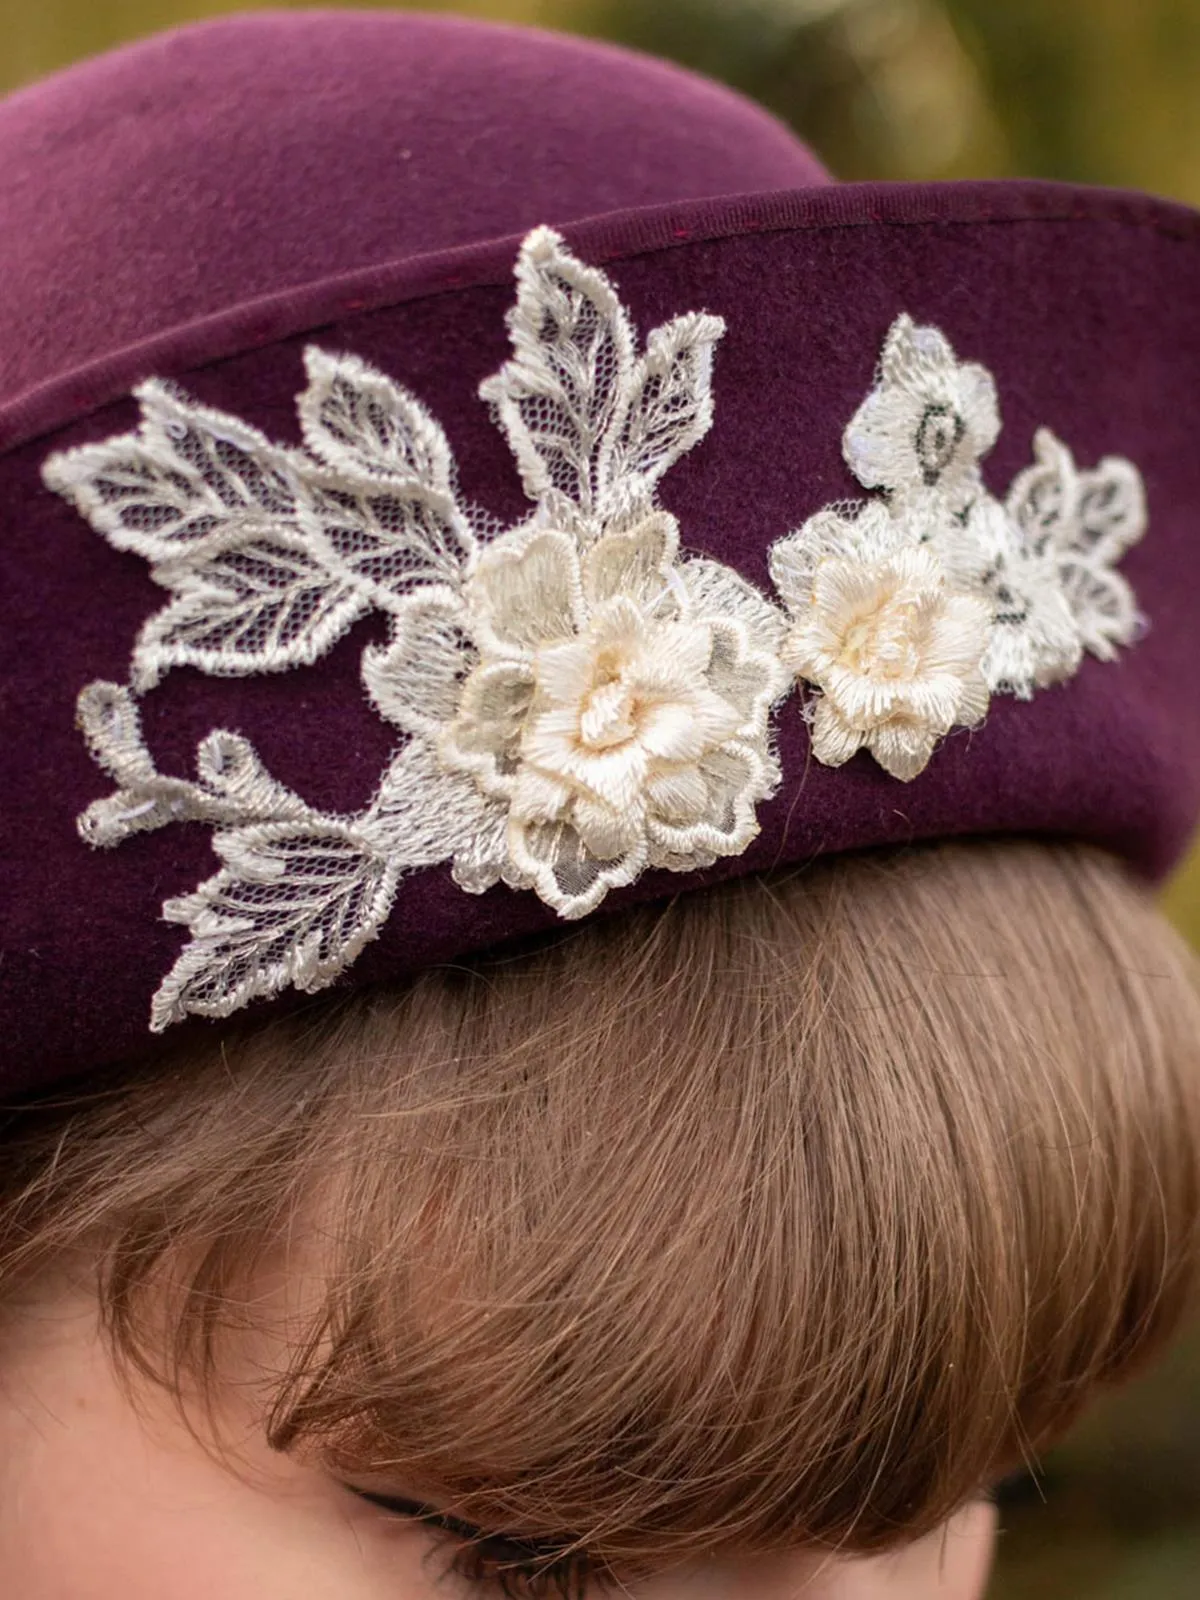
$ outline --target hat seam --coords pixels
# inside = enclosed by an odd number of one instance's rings
[[[860,184],[702,200],[603,214],[562,225],[564,235],[595,262],[619,262],[740,237],[781,233],[814,234],[866,228],[991,226],[1071,221],[1110,224],[1139,230],[1177,242],[1200,244],[1200,215],[1177,203],[1125,191],[1038,181],[993,180],[980,183],[922,185]],[[466,290],[505,286],[522,233],[380,264],[294,285],[173,326],[80,365],[22,392],[0,408],[0,456],[84,419],[123,399],[138,381],[154,375],[188,375],[288,339],[313,334],[349,316],[368,315]],[[859,215],[812,215],[863,204],[869,208]],[[980,198],[1009,204],[1007,209],[979,209]],[[885,214],[888,207],[921,206],[911,213]],[[962,203],[961,211],[940,209],[948,199]],[[382,277],[387,287],[369,288]]]

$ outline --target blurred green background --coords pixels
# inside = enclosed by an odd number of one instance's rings
[[[564,28],[632,43],[718,76],[757,98],[795,126],[840,177],[919,180],[1020,174],[1137,187],[1200,205],[1200,0],[492,0],[428,1],[422,6]],[[1194,1600],[1200,1595],[1200,1336],[1193,1334],[1153,1373],[1102,1404],[1007,1505],[993,1600]],[[229,0],[0,0],[0,92],[121,41],[196,17],[249,8]],[[1166,889],[1167,909],[1194,941],[1200,944],[1200,850]]]

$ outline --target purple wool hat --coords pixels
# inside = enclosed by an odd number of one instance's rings
[[[674,68],[594,43],[446,18],[315,12],[257,15],[186,28],[57,75],[0,103],[0,427],[5,841],[0,1090],[39,1090],[191,1028],[398,976],[611,907],[834,852],[940,836],[1019,833],[1089,840],[1157,883],[1182,856],[1200,808],[1200,456],[1192,439],[1200,363],[1200,216],[1148,197],[1036,182],[836,185],[788,130],[735,95]]]

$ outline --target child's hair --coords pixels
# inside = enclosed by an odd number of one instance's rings
[[[105,1321],[124,1370],[219,1389],[225,1327],[252,1317],[253,1275],[291,1233],[316,1242],[325,1296],[274,1395],[269,1437],[347,1474],[382,1468],[468,1519],[544,1536],[569,1534],[614,1564],[809,1543],[872,1550],[930,1529],[990,1478],[1036,1456],[1101,1384],[1122,1377],[1179,1322],[1195,1275],[1200,1205],[1200,995],[1189,950],[1121,864],[1093,847],[1012,839],[932,844],[842,857],[589,922],[534,948],[426,972],[410,984],[222,1034],[64,1104],[10,1114],[0,1196],[0,1302],[36,1267],[95,1244]],[[176,1285],[166,1324],[153,1285]]]

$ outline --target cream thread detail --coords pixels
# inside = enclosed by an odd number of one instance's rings
[[[781,541],[772,552],[772,573],[795,619],[784,646],[784,660],[796,676],[820,688],[811,722],[813,755],[826,765],[841,765],[864,745],[891,776],[908,781],[925,769],[936,741],[956,724],[976,725],[985,714],[990,696],[980,664],[990,638],[991,606],[980,596],[950,590],[941,559],[915,537],[906,520],[871,502],[853,519],[834,509],[813,517],[792,541]]]
[[[1116,563],[1145,530],[1145,498],[1137,468],[1117,457],[1085,470],[1047,429],[1003,504],[986,491],[979,464],[1000,431],[995,385],[984,367],[959,363],[943,333],[900,316],[887,337],[875,385],[844,433],[845,459],[874,500],[823,509],[768,552],[783,610],[726,565],[681,553],[677,521],[656,502],[657,483],[712,425],[711,362],[722,319],[690,313],[651,331],[643,353],[612,285],[542,227],[520,249],[509,329],[514,355],[479,391],[508,440],[534,510],[510,529],[461,501],[449,440],[417,398],[356,357],[306,350],[307,387],[297,400],[304,449],[291,449],[155,380],[141,386],[138,432],[50,457],[42,474],[117,548],[142,555],[170,598],[135,641],[128,686],[93,682],[79,696],[78,719],[93,758],[117,786],[78,818],[81,837],[99,847],[178,821],[210,824],[221,870],[162,910],[191,937],[152,1001],[154,1032],[191,1013],[220,1017],[289,986],[313,992],[331,983],[382,929],[405,871],[446,862],[462,890],[532,889],[564,919],[582,916],[651,867],[688,872],[744,851],[758,832],[756,808],[781,782],[770,730],[771,707],[798,681],[815,759],[836,767],[864,748],[895,779],[916,778],[948,731],[981,723],[992,692],[1022,697],[1073,675],[1086,649],[1107,662],[1145,626]],[[142,736],[136,698],[178,665],[236,677],[311,665],[368,612],[385,613],[390,636],[361,653],[363,689],[381,715],[404,735],[366,809],[354,815],[323,814],[271,776],[245,737],[215,729],[197,747],[195,780],[159,774]]]
[[[93,757],[118,786],[79,818],[81,836],[98,847],[180,820],[210,823],[222,869],[190,894],[166,902],[163,916],[188,928],[191,938],[153,1000],[154,1032],[191,1013],[221,1017],[289,985],[312,991],[329,984],[381,930],[405,870],[448,860],[460,887],[478,893],[499,882],[534,890],[563,917],[580,917],[649,867],[688,871],[744,850],[758,831],[755,808],[780,782],[769,734],[769,710],[790,683],[780,658],[784,616],[728,567],[681,555],[676,520],[655,503],[658,480],[712,425],[711,353],[725,326],[719,318],[691,313],[654,330],[639,355],[633,327],[606,277],[576,260],[552,231],[539,228],[523,244],[509,325],[514,357],[480,389],[510,444],[534,512],[505,532],[460,501],[449,441],[419,400],[357,358],[307,350],[308,387],[297,401],[305,449],[281,449],[252,428],[155,380],[141,386],[138,432],[51,457],[43,474],[115,547],[142,555],[171,599],[143,628],[133,650],[130,687],[95,682],[81,693],[78,717]],[[390,639],[362,652],[363,687],[382,716],[407,735],[362,814],[324,815],[275,780],[243,737],[218,729],[199,745],[195,781],[159,774],[142,738],[135,697],[183,664],[216,675],[249,675],[310,665],[371,610],[390,617]]]
[[[1113,566],[1146,529],[1145,499],[1140,474],[1128,460],[1107,457],[1096,469],[1078,471],[1070,451],[1045,428],[1035,436],[1036,463],[1018,475],[1003,505],[984,486],[979,463],[998,437],[1000,422],[994,380],[983,366],[959,363],[945,335],[902,314],[888,333],[874,386],[844,433],[844,458],[861,483],[882,497],[859,505],[826,508],[771,549],[771,575],[792,619],[783,656],[796,679],[817,691],[804,704],[816,759],[837,766],[865,746],[892,776],[908,781],[923,771],[938,740],[956,726],[978,727],[994,692],[1030,699],[1035,690],[1073,677],[1086,650],[1108,662],[1145,627],[1128,584]]]

